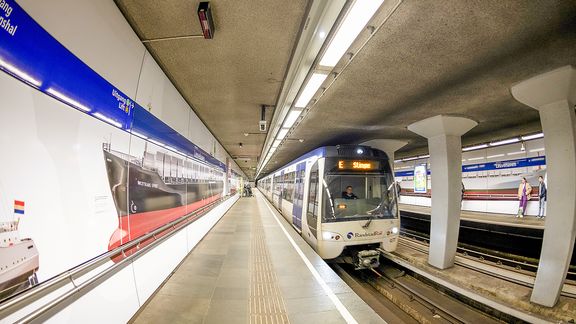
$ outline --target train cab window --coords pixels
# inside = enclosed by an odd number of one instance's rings
[[[323,222],[332,222],[378,218],[384,219],[397,218],[396,195],[394,188],[394,183],[391,175],[327,175],[323,184],[325,192],[324,197],[325,212],[323,215]],[[343,194],[346,190],[348,186],[352,186],[352,191],[357,199],[347,199],[343,198]]]

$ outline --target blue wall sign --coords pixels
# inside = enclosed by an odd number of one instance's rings
[[[36,89],[82,112],[109,124],[166,148],[208,163],[226,172],[226,165],[201,149],[139,105],[131,98],[107,81],[67,49],[46,31],[13,0],[0,0],[0,69]]]
[[[528,158],[511,160],[494,162],[476,164],[464,165],[462,167],[462,172],[467,172],[486,171],[503,169],[518,168],[536,166],[541,166],[546,165],[546,160],[544,155],[540,157]],[[414,176],[414,171],[402,171],[398,172],[394,172],[396,177],[409,177]],[[430,172],[428,169],[428,175]]]

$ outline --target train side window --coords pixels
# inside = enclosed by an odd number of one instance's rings
[[[293,172],[287,173],[284,176],[284,181],[285,187],[283,193],[283,198],[289,202],[293,202],[294,191],[294,187],[295,171],[291,171]]]
[[[318,163],[316,162],[311,169],[309,190],[308,197],[307,219],[308,225],[314,237],[317,237],[317,231],[318,205],[319,179]]]

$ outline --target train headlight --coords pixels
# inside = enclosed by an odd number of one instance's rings
[[[324,231],[322,234],[323,239],[326,240],[333,240],[337,241],[341,239],[341,235],[337,233],[330,232]]]
[[[391,231],[392,231],[393,234],[398,234],[399,230],[398,227],[392,227]]]

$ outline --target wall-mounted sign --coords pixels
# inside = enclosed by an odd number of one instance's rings
[[[426,193],[427,191],[427,169],[426,164],[421,164],[423,165],[419,165],[415,166],[414,173],[414,192],[419,193]]]
[[[463,173],[467,172],[486,171],[504,169],[517,168],[537,166],[542,166],[546,165],[546,159],[544,155],[539,157],[518,159],[476,164],[462,165],[462,171]],[[395,177],[409,177],[414,175],[414,171],[400,171],[395,173]]]

